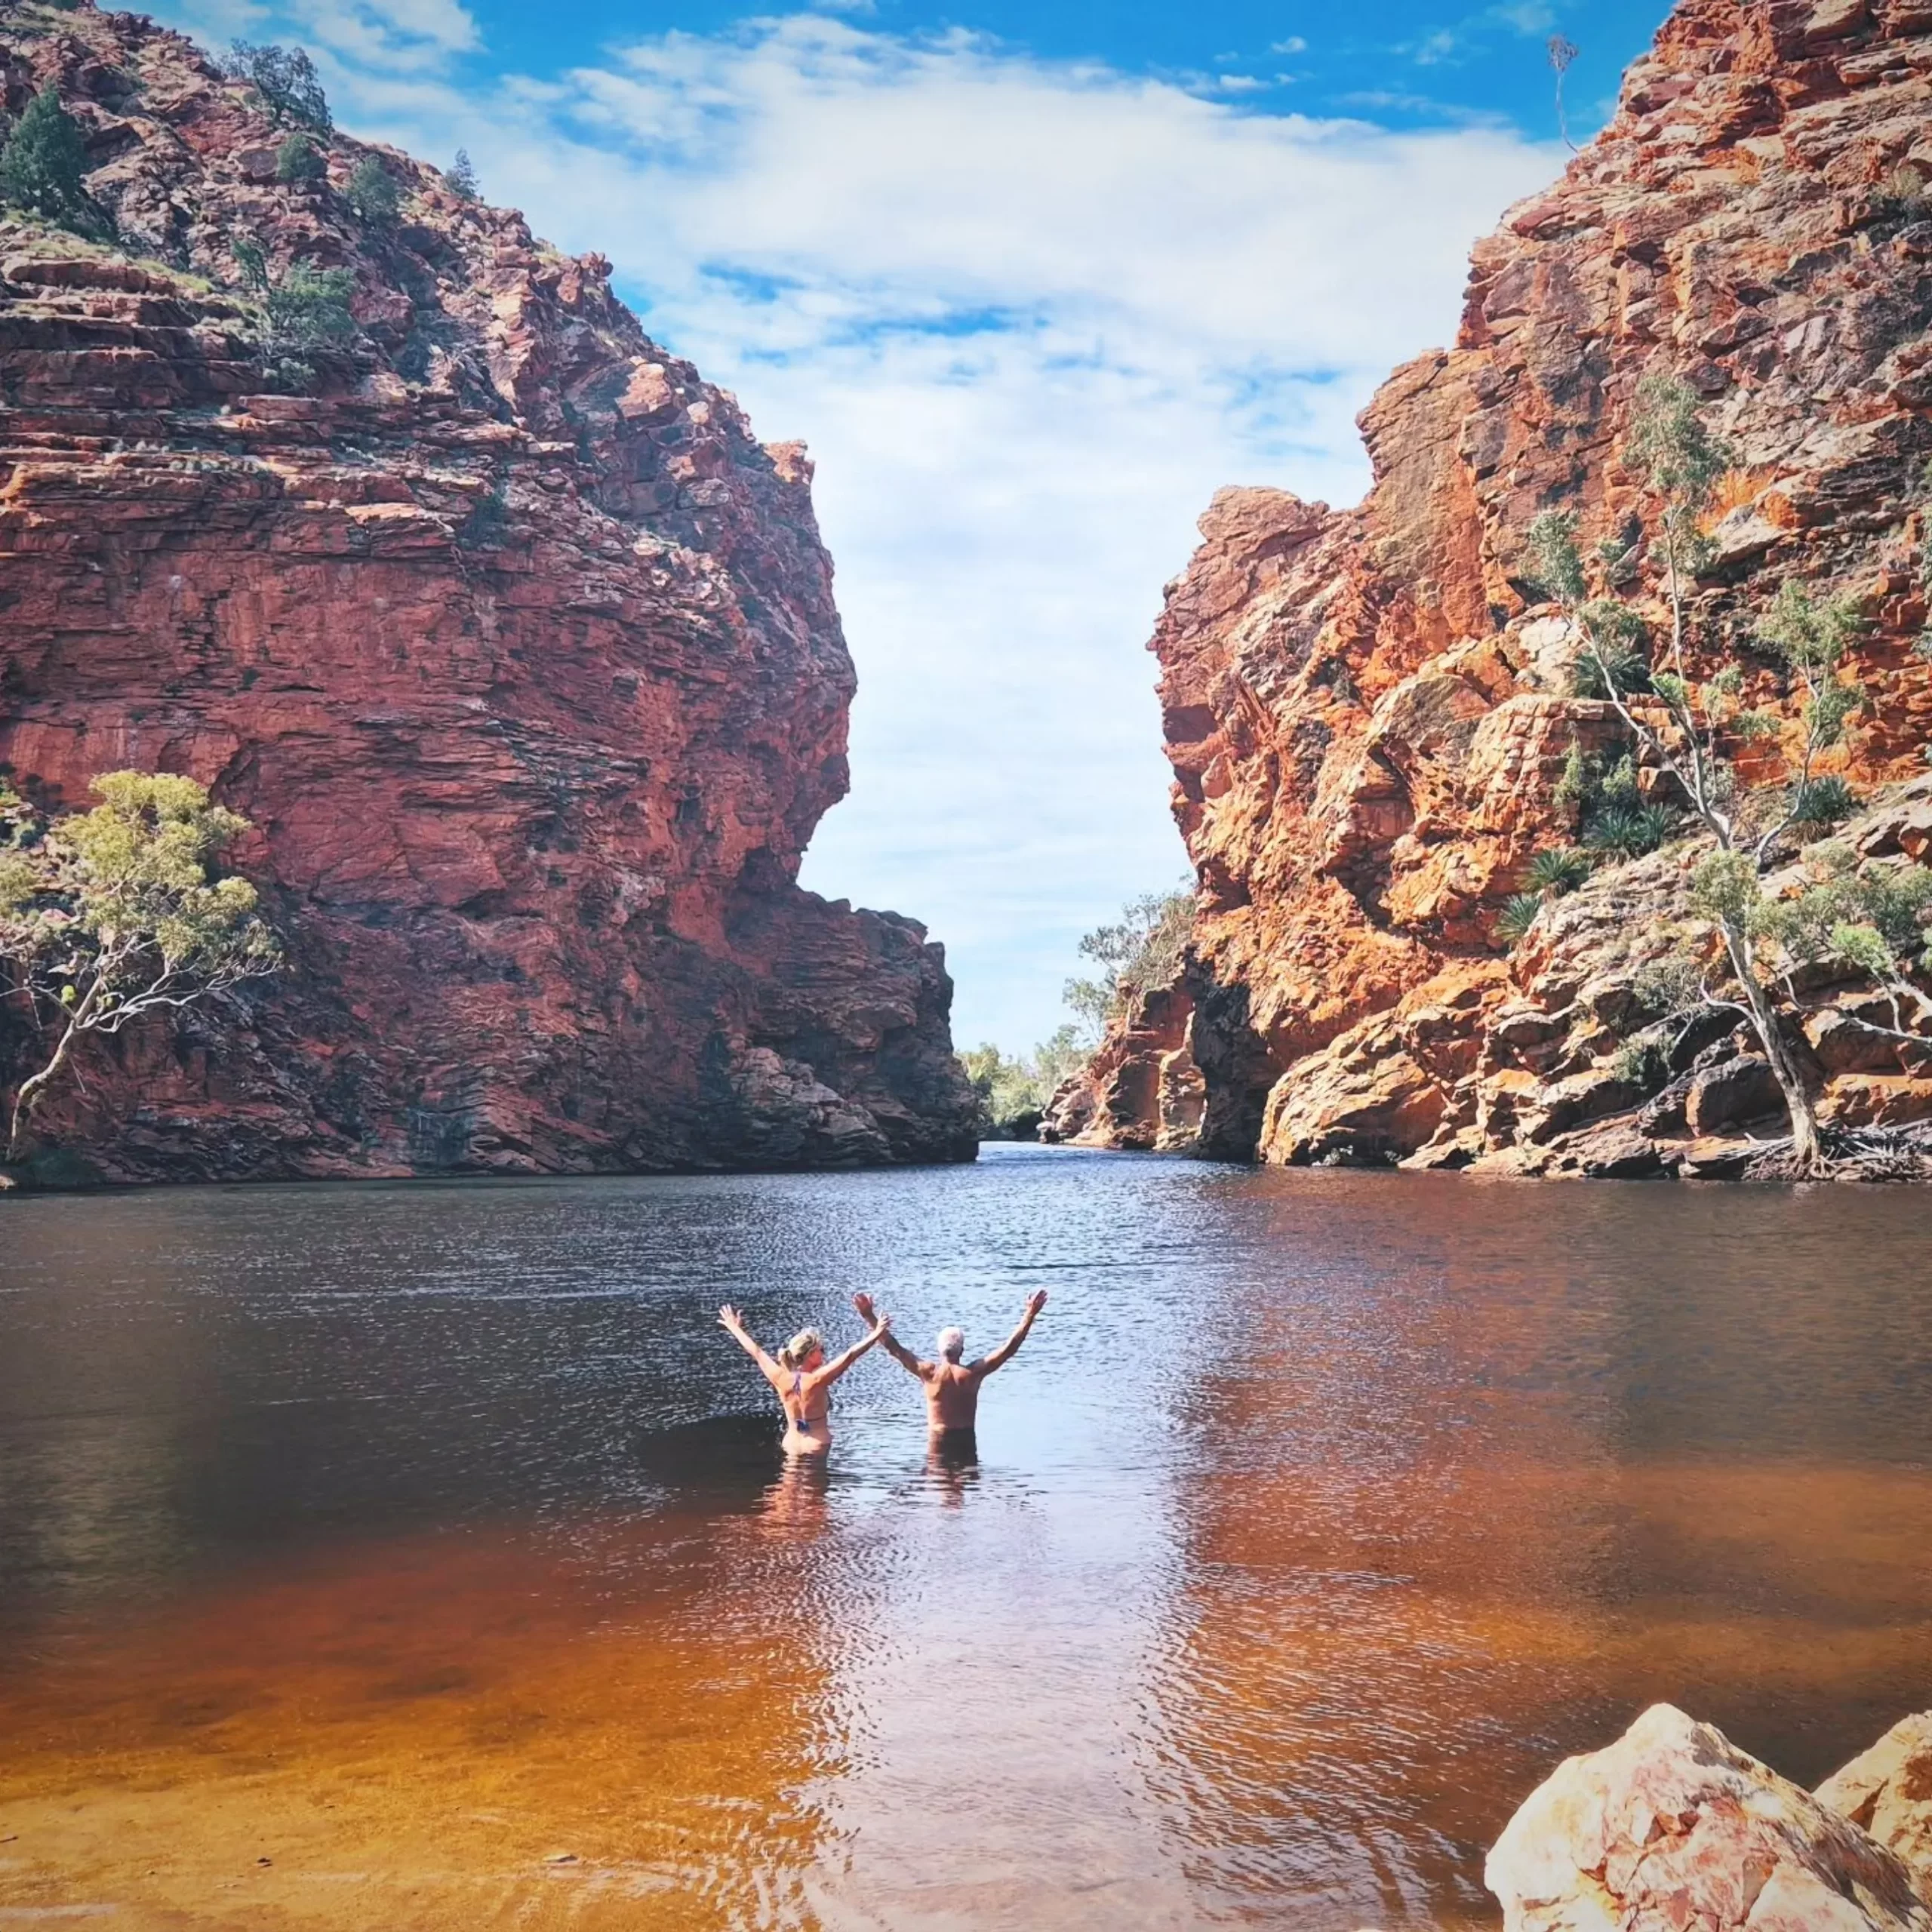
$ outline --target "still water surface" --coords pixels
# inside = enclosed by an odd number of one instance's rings
[[[191,1190],[5,1203],[0,1235],[0,1917],[161,1928],[844,1928],[1451,1927],[1485,1924],[1482,1849],[1559,1755],[1604,1741],[1647,1701],[1671,1698],[1808,1781],[1932,1698],[1932,1326],[1922,1193],[1481,1183],[1465,1177],[1244,1171],[1174,1161],[995,1148],[973,1168],[824,1177]],[[840,1385],[829,1470],[782,1467],[773,1406],[714,1318],[733,1299],[770,1343],[808,1320],[855,1336],[845,1295],[869,1289],[917,1347],[948,1320],[988,1346],[1042,1285],[1051,1305],[983,1399],[977,1463],[929,1462],[915,1384],[879,1354]]]

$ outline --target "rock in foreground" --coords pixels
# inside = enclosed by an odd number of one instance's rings
[[[1847,1817],[1900,1858],[1912,1875],[1922,1900],[1932,1906],[1932,1710],[1904,1718],[1872,1748],[1817,1787],[1818,1801]]]
[[[1932,1932],[1932,1912],[1915,1894],[1905,1865],[1847,1819],[1730,1743],[1717,1730],[1662,1703],[1652,1707],[1608,1749],[1567,1760],[1520,1808],[1488,1856],[1484,1881],[1503,1904],[1506,1932]]]
[[[0,87],[10,116],[51,85],[82,126],[90,194],[118,232],[111,247],[11,214],[0,220],[0,771],[49,809],[84,807],[95,774],[125,766],[189,773],[258,828],[241,860],[288,943],[292,964],[235,1028],[131,1030],[41,1122],[118,1179],[817,1164],[971,1158],[977,1108],[952,1057],[943,959],[912,921],[825,903],[795,883],[806,841],[847,786],[847,721],[854,683],[798,448],[759,444],[734,400],[647,339],[596,255],[570,259],[408,156],[333,135],[315,169],[285,179],[288,132],[188,42],[140,17],[14,8],[0,26]],[[351,182],[372,165],[389,177],[398,208],[372,214]]]

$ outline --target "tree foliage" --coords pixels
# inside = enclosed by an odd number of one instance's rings
[[[298,131],[287,136],[277,150],[275,168],[276,180],[287,184],[306,183],[326,179],[328,170],[325,156],[307,134]]]
[[[1932,998],[1912,982],[1912,972],[1932,972],[1932,871],[1922,866],[1863,862],[1846,846],[1828,843],[1814,846],[1806,853],[1806,881],[1795,897],[1767,897],[1755,867],[1740,853],[1714,852],[1693,876],[1694,903],[1712,919],[1743,928],[1753,937],[1761,966],[1793,992],[1792,977],[1804,968],[1823,964],[1863,974],[1875,980],[1890,1001],[1895,1034],[1923,1043],[1926,1035],[1906,1026],[1906,1013],[1932,1021]]]
[[[473,165],[466,150],[460,148],[457,152],[453,163],[445,174],[445,180],[451,192],[460,199],[472,202],[478,198],[480,190]]]
[[[246,880],[220,872],[221,855],[249,827],[247,820],[211,801],[204,787],[186,777],[123,771],[97,778],[93,789],[100,802],[90,811],[48,823],[12,792],[0,792],[0,959],[7,971],[6,1000],[27,1027],[38,1065],[16,1084],[9,1131],[9,1158],[17,1157],[35,1108],[88,1034],[116,1034],[138,1016],[158,1009],[179,1011],[279,967],[281,949]]]
[[[353,275],[346,269],[318,269],[306,263],[297,263],[269,288],[265,312],[275,345],[300,352],[345,343],[356,334],[356,325],[349,303],[355,287]]]
[[[251,85],[262,101],[273,126],[294,122],[325,136],[332,132],[332,120],[325,93],[311,57],[303,48],[285,48],[275,44],[255,45],[238,38],[233,41],[227,70],[232,77]]]
[[[368,228],[384,229],[394,223],[399,211],[400,197],[396,183],[377,157],[372,154],[364,156],[351,174],[346,191],[346,198],[353,212]]]
[[[1802,1073],[1780,1026],[1775,985],[1795,954],[1790,914],[1767,906],[1759,881],[1780,838],[1793,827],[1826,822],[1855,803],[1844,782],[1816,772],[1817,760],[1841,741],[1864,695],[1850,670],[1863,624],[1857,601],[1788,579],[1758,626],[1757,644],[1781,663],[1799,709],[1794,732],[1745,702],[1743,663],[1711,639],[1693,640],[1694,577],[1712,554],[1701,520],[1733,455],[1704,426],[1695,392],[1672,377],[1650,377],[1641,386],[1626,447],[1626,462],[1648,485],[1656,504],[1650,521],[1583,555],[1574,515],[1552,511],[1537,518],[1527,531],[1532,576],[1571,617],[1595,688],[1614,706],[1635,750],[1711,836],[1715,848],[1694,875],[1694,902],[1721,939],[1738,995],[1780,1083],[1792,1121],[1794,1162],[1805,1171],[1821,1158],[1815,1112]],[[1583,813],[1582,843],[1604,854],[1629,856],[1653,848],[1670,830],[1677,814],[1640,794],[1635,758],[1607,771],[1595,770],[1577,752],[1564,787]],[[1794,779],[1786,786],[1751,785],[1740,771],[1737,755],[1759,740],[1783,737]],[[1647,657],[1641,650],[1651,627],[1621,592],[1638,574],[1640,549],[1655,579],[1665,628]],[[1724,658],[1715,673],[1698,676],[1692,664]]]
[[[359,333],[350,305],[355,276],[346,269],[320,269],[309,263],[294,263],[278,275],[260,242],[244,235],[230,244],[245,287],[257,300],[257,333],[263,363],[275,379],[292,390],[306,388],[315,377],[314,357],[318,351],[348,347]]]
[[[35,95],[0,149],[0,200],[85,236],[106,239],[112,226],[85,189],[87,155],[79,125],[65,110],[54,88],[49,86]]]
[[[1069,978],[1063,989],[1063,1001],[1098,1036],[1115,1017],[1124,1014],[1145,990],[1170,982],[1177,974],[1192,928],[1197,897],[1190,884],[1167,893],[1144,896],[1127,903],[1119,921],[1091,931],[1079,941],[1078,952],[1103,968],[1099,977]]]
[[[1077,1029],[1069,1023],[1035,1048],[1032,1055],[1007,1058],[997,1046],[987,1043],[958,1056],[963,1069],[980,1097],[987,1126],[995,1135],[1029,1136],[1060,1084],[1085,1065],[1090,1050],[1079,1041]]]

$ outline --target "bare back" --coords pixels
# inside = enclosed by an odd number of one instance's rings
[[[971,1363],[960,1361],[955,1352],[946,1352],[937,1361],[921,1360],[884,1330],[879,1337],[889,1355],[922,1383],[928,1406],[929,1426],[934,1435],[974,1429],[980,1389],[985,1378],[1010,1360],[1024,1340],[1048,1298],[1042,1289],[1029,1297],[1020,1321],[1011,1335],[985,1355]],[[940,1345],[944,1351],[963,1350],[963,1336],[957,1328],[942,1331]],[[875,1319],[870,1297],[862,1293],[854,1296],[854,1305],[863,1318]]]
[[[964,1364],[943,1360],[937,1363],[921,1364],[921,1377],[924,1384],[930,1427],[934,1430],[972,1429],[975,1426],[980,1390],[987,1371],[984,1363]]]
[[[831,1433],[829,1420],[831,1391],[829,1385],[810,1383],[802,1373],[793,1370],[773,1384],[786,1417],[787,1426],[783,1446],[792,1453],[822,1453],[829,1447]]]

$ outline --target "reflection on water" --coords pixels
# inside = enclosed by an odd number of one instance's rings
[[[1602,1741],[1653,1698],[1680,1701],[1799,1777],[1814,1778],[1932,1694],[1932,1310],[1922,1296],[1924,1199],[1909,1192],[1484,1186],[1466,1178],[1244,1172],[1175,1161],[1001,1149],[974,1169],[895,1174],[377,1188],[229,1189],[7,1203],[0,1301],[0,1910],[107,1908],[127,1927],[854,1928],[1455,1926],[1484,1923],[1481,1849],[1558,1755]],[[768,1340],[811,1321],[851,1337],[850,1292],[873,1291],[915,1344],[952,1319],[988,1345],[1041,1284],[1054,1298],[1031,1340],[987,1389],[977,1441],[928,1444],[917,1387],[876,1355],[842,1383],[830,1463],[780,1461],[774,1409],[714,1319],[730,1299]]]

